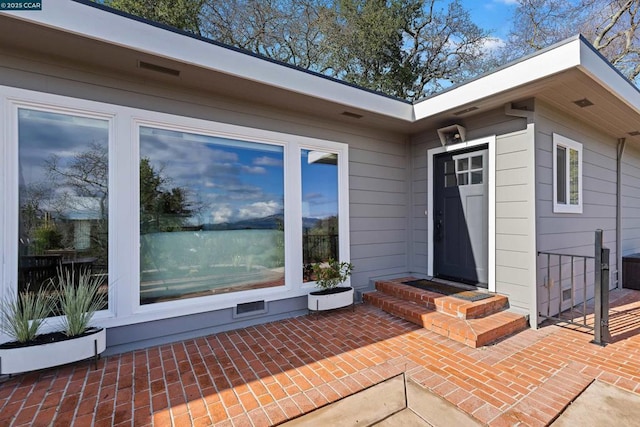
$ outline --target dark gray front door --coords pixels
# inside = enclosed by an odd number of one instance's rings
[[[488,174],[488,149],[483,148],[472,151],[448,153],[434,157],[434,207],[433,211],[434,276],[487,287],[488,277]]]

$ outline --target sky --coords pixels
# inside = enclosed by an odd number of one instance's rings
[[[517,5],[517,0],[461,0],[462,5],[468,10],[474,23],[483,28],[490,31],[493,37],[503,39],[507,37],[511,24],[510,19],[513,11]]]

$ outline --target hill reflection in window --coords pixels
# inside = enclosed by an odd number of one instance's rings
[[[284,152],[281,146],[250,142],[151,127],[140,127],[140,303],[145,304],[231,292],[284,285]]]

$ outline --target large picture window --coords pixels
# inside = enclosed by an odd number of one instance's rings
[[[140,148],[140,303],[144,304],[216,294],[284,285],[285,250],[284,179],[284,151],[282,146],[228,139],[219,137],[145,126],[139,128]]]
[[[0,89],[5,101],[0,124],[7,136],[0,159],[0,192],[7,209],[0,210],[0,226],[5,262],[0,265],[0,273],[9,278],[0,287],[0,297],[4,298],[25,290],[38,291],[49,285],[61,269],[101,280],[101,292],[108,297],[98,316],[101,325],[112,327],[237,307],[241,304],[264,301],[264,311],[269,312],[269,302],[303,297],[315,284],[311,266],[333,258],[349,262],[349,152],[347,144],[299,135],[6,87]]]
[[[109,121],[105,119],[25,108],[18,108],[19,195],[18,218],[18,293],[25,290],[36,291],[48,285],[59,269],[70,269],[76,272],[103,276],[107,287],[108,245],[108,164]]]
[[[582,213],[582,144],[557,134],[553,134],[553,167],[554,171],[553,190],[553,210],[557,213]]]

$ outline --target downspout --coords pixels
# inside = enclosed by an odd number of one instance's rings
[[[619,138],[617,144],[616,173],[617,171],[616,192],[617,199],[616,204],[616,283],[616,287],[620,290],[622,287],[622,279],[621,275],[622,263],[622,208],[622,172],[621,168],[624,151],[626,144],[626,138]]]

